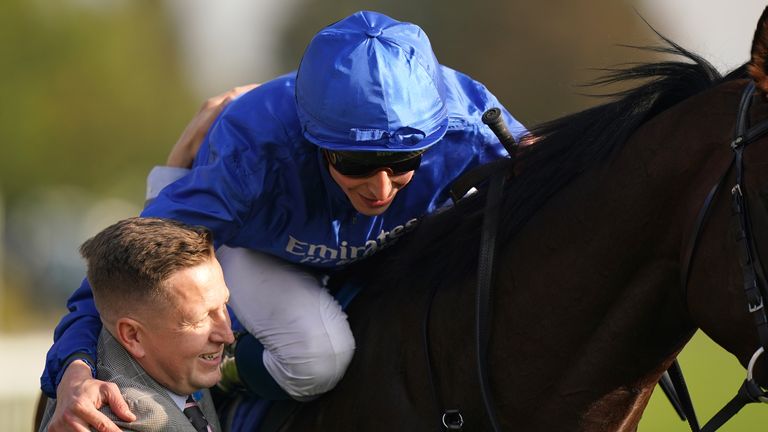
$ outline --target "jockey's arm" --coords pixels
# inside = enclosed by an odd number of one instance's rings
[[[46,366],[41,379],[41,388],[48,397],[57,399],[56,409],[52,418],[49,430],[55,431],[74,430],[87,430],[87,425],[106,431],[119,431],[118,427],[97,409],[107,404],[116,415],[126,421],[132,421],[136,418],[129,410],[116,385],[95,379],[96,347],[101,324],[89,283],[85,279],[81,286],[70,298],[67,303],[69,312],[58,325],[54,333],[54,343],[47,355]],[[195,153],[205,138],[208,129],[227,104],[237,96],[257,86],[253,85],[239,87],[207,100],[186,128],[170,153],[168,159],[169,166],[179,168],[190,168]],[[149,191],[158,191],[178,177],[163,179],[167,183],[150,185]]]

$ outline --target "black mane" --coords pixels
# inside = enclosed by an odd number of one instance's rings
[[[507,187],[502,205],[498,244],[508,242],[549,198],[585,171],[605,163],[620,150],[631,134],[651,118],[681,101],[724,81],[746,76],[744,65],[723,78],[710,63],[699,56],[662,37],[669,45],[641,49],[683,57],[682,61],[635,64],[622,68],[605,70],[605,75],[589,85],[596,86],[642,80],[641,84],[630,89],[604,95],[613,99],[609,102],[547,123],[530,130],[536,142],[524,150],[515,163],[521,171]],[[404,237],[394,250],[378,254],[358,265],[368,278],[373,272],[386,280],[384,286],[396,286],[405,281],[421,285],[475,275],[485,193],[480,192],[459,202],[453,209],[428,217],[411,235]]]

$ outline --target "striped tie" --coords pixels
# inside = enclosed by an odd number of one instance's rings
[[[202,412],[200,408],[195,401],[191,395],[187,399],[183,412],[189,419],[192,424],[198,432],[214,432]]]

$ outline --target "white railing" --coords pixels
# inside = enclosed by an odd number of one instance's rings
[[[11,432],[29,432],[33,430],[34,415],[37,401],[36,397],[0,397],[0,430]]]
[[[46,352],[52,341],[52,331],[39,331],[23,333],[0,333],[0,350],[7,355],[0,357],[0,432],[32,432],[36,406],[40,393],[40,376],[45,360]]]

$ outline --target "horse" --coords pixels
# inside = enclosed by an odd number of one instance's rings
[[[731,216],[731,187],[713,188],[722,178],[728,186],[735,182],[731,147],[741,94],[751,81],[757,88],[748,117],[753,122],[768,118],[768,7],[757,24],[750,63],[723,77],[703,59],[669,41],[657,50],[681,55],[684,61],[664,61],[611,71],[600,84],[640,80],[640,84],[613,94],[610,102],[553,121],[532,130],[535,143],[522,148],[518,157],[496,168],[508,178],[497,211],[501,219],[497,240],[487,364],[490,391],[501,430],[634,431],[656,383],[698,328],[747,366],[761,342],[747,308],[739,243],[734,240]],[[481,399],[481,386],[474,359],[474,310],[480,230],[486,192],[482,191],[427,219],[396,246],[355,265],[345,277],[364,281],[366,286],[347,310],[357,344],[356,354],[339,386],[318,399],[301,405],[282,426],[280,431],[424,431],[452,429],[440,423],[443,412],[460,413],[466,432],[493,429]],[[764,256],[768,242],[768,138],[761,136],[744,150],[743,190],[757,257]],[[768,384],[762,355],[753,370],[757,383]]]

